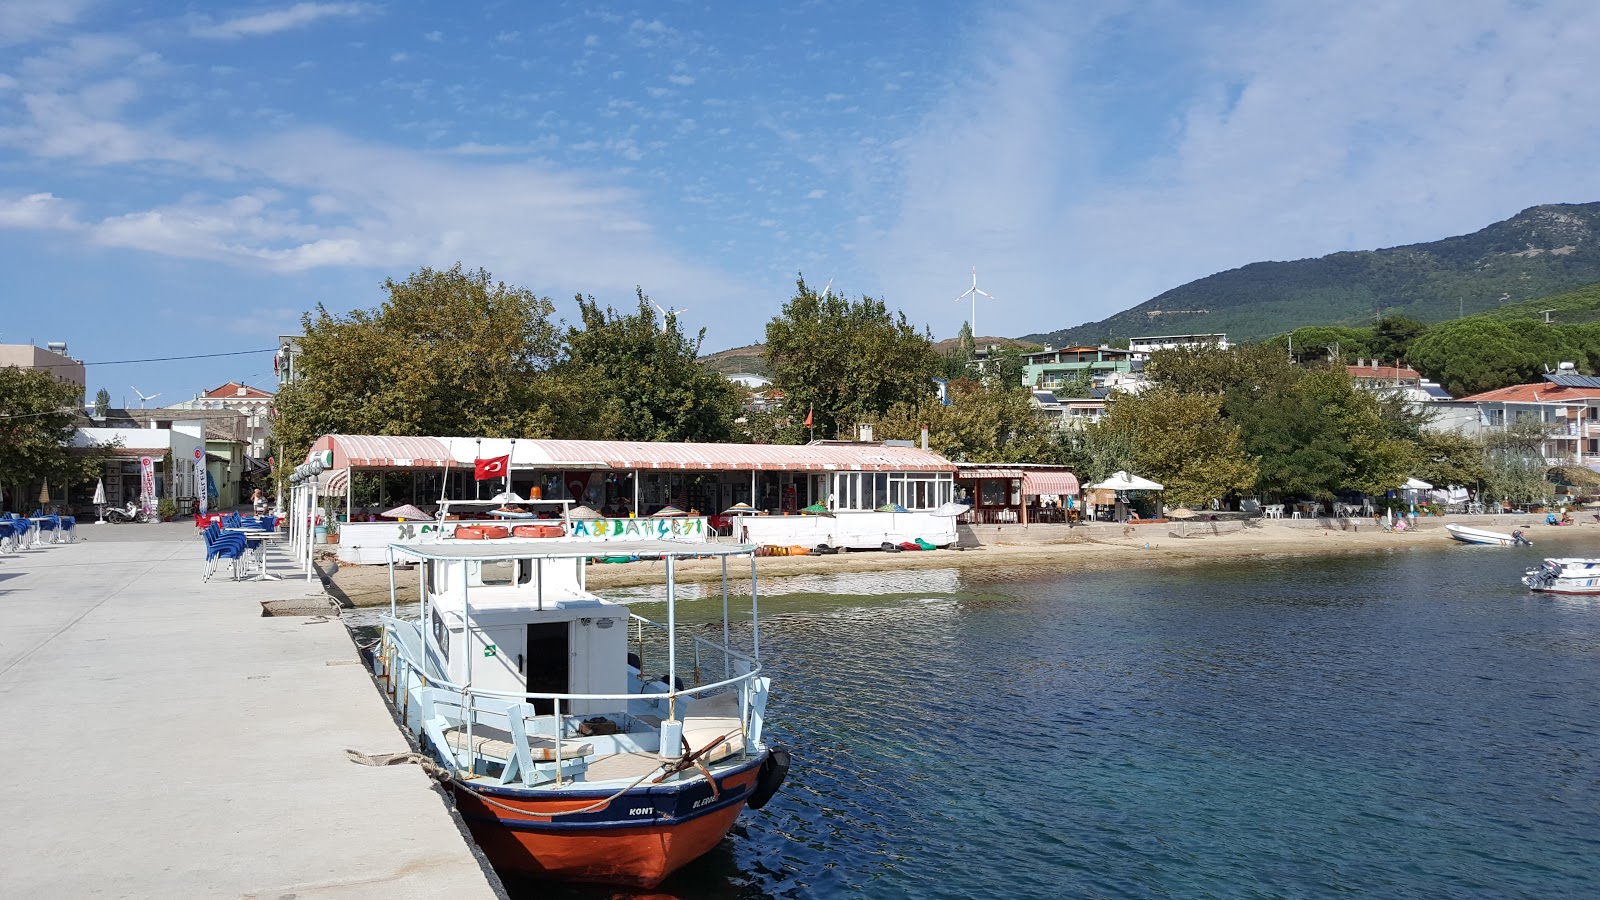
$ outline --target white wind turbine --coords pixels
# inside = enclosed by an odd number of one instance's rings
[[[669,316],[676,318],[688,310],[686,309],[663,308],[659,303],[650,298],[650,303],[660,312],[663,318],[662,325],[662,332],[667,331],[667,320]]]
[[[976,326],[976,302],[979,295],[992,300],[996,299],[993,295],[978,288],[975,265],[972,270],[972,286],[956,298],[957,303],[970,297],[972,305],[972,311],[971,328],[974,340],[978,339],[978,332]]]
[[[158,398],[162,394],[145,395],[140,392],[138,388],[130,386],[138,396],[141,402],[141,409],[145,408],[145,402]]]

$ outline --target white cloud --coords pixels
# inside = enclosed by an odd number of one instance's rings
[[[424,41],[425,40],[432,43],[439,43],[443,41],[443,32],[436,30],[423,34]]]
[[[74,217],[72,205],[51,193],[43,192],[15,198],[0,197],[0,227],[28,229],[71,229],[79,226]]]
[[[683,73],[679,73],[668,76],[668,80],[673,84],[679,86],[689,86],[695,84],[696,80],[694,76]]]
[[[820,189],[813,189],[805,195],[806,199],[811,200],[824,199],[827,195],[827,191],[819,188]]]
[[[986,333],[1017,334],[1069,326],[1110,315],[1186,281],[1256,260],[1297,258],[1432,239],[1475,229],[1534,204],[1600,198],[1600,110],[1588,101],[1589,85],[1600,83],[1600,55],[1589,51],[1600,32],[1600,7],[1583,0],[1469,0],[1461,3],[1360,6],[1280,0],[1204,22],[1166,9],[1119,18],[1116,27],[1143,29],[1182,57],[1168,61],[1190,86],[1162,130],[1123,137],[1093,103],[1104,82],[1083,83],[1085,54],[1099,47],[1098,23],[1045,6],[994,17],[975,56],[995,61],[952,89],[938,108],[890,152],[896,201],[885,209],[862,199],[887,187],[863,159],[857,201],[887,226],[862,230],[861,261],[887,295],[909,306],[958,291],[967,267],[976,263],[986,288],[1006,299],[989,313]],[[954,333],[961,317],[953,313],[935,319],[935,333]]]
[[[81,12],[91,4],[94,0],[5,0],[0,6],[0,45],[19,43],[36,39],[53,31],[59,27],[76,22]]]
[[[273,34],[307,26],[321,19],[331,17],[355,17],[366,13],[371,9],[366,3],[333,3],[301,2],[286,8],[233,18],[214,23],[207,20],[196,22],[189,31],[194,37],[229,40]]]

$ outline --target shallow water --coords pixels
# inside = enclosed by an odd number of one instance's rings
[[[1098,896],[1594,896],[1600,886],[1600,601],[1528,594],[1515,580],[1542,555],[1534,550],[1457,547],[1322,560],[1287,559],[1062,576],[1044,569],[855,575],[825,583],[763,584],[762,655],[775,684],[769,737],[792,751],[795,766],[783,791],[764,811],[745,813],[730,839],[650,896],[935,898]],[[514,883],[513,896],[611,897],[616,891]]]

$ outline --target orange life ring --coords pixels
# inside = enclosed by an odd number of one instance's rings
[[[560,526],[544,525],[517,525],[512,528],[512,536],[526,538],[558,538],[563,536],[563,532]]]
[[[465,540],[499,539],[509,537],[510,531],[505,526],[493,525],[484,525],[480,526],[458,526],[454,534],[455,538]]]

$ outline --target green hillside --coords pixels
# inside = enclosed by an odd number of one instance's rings
[[[1255,263],[1193,281],[1104,320],[1023,338],[1058,345],[1115,341],[1138,335],[1221,332],[1238,341],[1257,340],[1305,325],[1370,326],[1378,312],[1403,315],[1424,322],[1436,322],[1547,296],[1600,282],[1600,203],[1540,205],[1474,233],[1432,242],[1379,250],[1342,252],[1314,259]]]
[[[1543,322],[1548,318],[1549,322],[1556,325],[1585,324],[1600,322],[1600,282],[1581,288],[1552,296],[1515,303],[1510,303],[1481,314],[1486,318],[1503,321],[1526,319]]]

